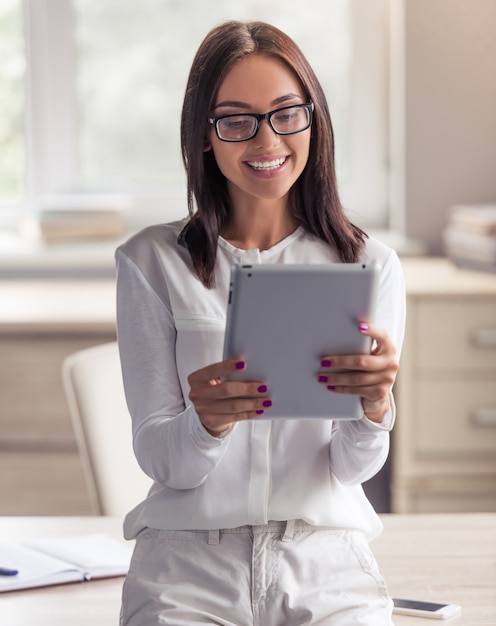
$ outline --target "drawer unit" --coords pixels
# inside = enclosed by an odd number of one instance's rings
[[[466,370],[471,368],[482,369],[487,368],[496,369],[496,298],[483,298],[447,296],[441,299],[421,298],[417,297],[417,305],[414,311],[416,322],[415,334],[420,343],[416,343],[415,363],[418,368]]]
[[[455,469],[459,470],[459,459],[470,460],[470,467],[483,467],[490,465],[496,471],[496,381],[475,379],[430,377],[429,379],[420,379],[417,383],[418,394],[416,403],[417,423],[415,430],[414,448],[417,455],[435,459],[447,457],[446,461],[453,461]]]
[[[461,270],[442,259],[410,259],[403,262],[407,288],[407,324],[404,347],[395,392],[398,416],[393,436],[391,494],[393,512],[496,511],[496,275]]]

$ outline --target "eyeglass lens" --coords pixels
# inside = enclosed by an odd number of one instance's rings
[[[269,122],[273,130],[279,134],[293,134],[305,130],[310,124],[311,114],[308,107],[301,105],[289,106],[272,112],[269,117]],[[237,141],[249,139],[255,135],[258,129],[259,123],[257,116],[250,114],[240,114],[238,115],[231,115],[217,119],[217,131],[220,138],[229,141]]]

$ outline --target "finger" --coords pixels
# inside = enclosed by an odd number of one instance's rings
[[[232,401],[223,401],[216,403],[212,403],[204,407],[198,407],[198,415],[203,425],[210,433],[215,435],[231,427],[233,423],[246,420],[258,418],[270,407],[272,402],[268,399],[257,401],[242,400]]]
[[[257,413],[257,411],[264,411],[272,406],[272,401],[268,398],[253,399],[245,398],[232,398],[200,403],[197,408],[197,412],[203,416],[206,415],[220,417],[223,419],[227,416],[234,421],[246,413]]]
[[[369,336],[373,341],[371,353],[375,354],[386,353],[395,353],[395,348],[390,339],[386,330],[376,325],[365,322],[359,322],[358,328],[362,335]]]
[[[213,380],[220,380],[224,377],[235,372],[240,371],[246,368],[245,362],[241,359],[230,359],[208,365],[191,373],[188,378],[190,385],[197,383],[207,383]]]
[[[392,355],[386,354],[382,355],[378,354],[357,354],[353,355],[333,355],[325,357],[321,360],[321,370],[318,374],[329,375],[340,370],[349,370],[366,372],[367,371],[381,371],[388,368],[393,361]]]
[[[194,385],[191,389],[190,394],[190,398],[193,402],[197,397],[201,397],[207,400],[219,400],[237,397],[250,398],[259,398],[267,394],[268,390],[267,385],[263,383],[257,382],[229,381],[220,381],[213,385],[210,380],[210,384]]]
[[[395,378],[395,372],[393,368],[375,371],[360,371],[354,370],[332,373],[327,372],[318,374],[318,382],[323,385],[328,386],[363,387],[375,385],[393,385]]]
[[[330,385],[326,388],[333,393],[358,396],[371,402],[382,402],[388,398],[390,391],[390,387],[382,385],[375,385],[359,386],[355,387],[342,385]]]
[[[211,435],[216,436],[232,428],[233,424],[237,422],[251,420],[259,418],[264,414],[264,410],[258,410],[256,411],[249,411],[245,413],[241,413],[237,414],[235,419],[227,420],[221,416],[217,415],[207,415],[200,418],[203,425]]]
[[[342,355],[324,355],[321,359],[321,364],[322,368],[341,368],[363,370],[379,370],[387,367],[389,362],[393,360],[396,354],[396,350],[388,335],[387,331],[377,326],[363,322],[359,324],[359,331],[365,335],[370,336],[373,341],[373,346],[369,354]],[[382,361],[374,360],[378,357],[383,357]]]

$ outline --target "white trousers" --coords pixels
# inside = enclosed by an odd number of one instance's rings
[[[163,531],[147,529],[139,533],[128,576],[124,581],[121,626],[193,626],[207,624],[225,626],[391,626],[392,603],[366,539],[362,533],[355,531],[313,527],[301,521],[289,521],[217,531]]]

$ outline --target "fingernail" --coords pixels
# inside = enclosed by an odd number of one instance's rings
[[[323,359],[321,362],[321,366],[324,367],[331,367],[332,363],[331,361],[327,359]]]
[[[267,386],[265,385],[260,385],[257,390],[260,393],[266,393],[267,391]]]
[[[245,368],[245,362],[243,361],[238,361],[240,362],[236,362],[235,367],[236,369],[240,370]]]
[[[261,415],[265,412],[262,410],[256,410],[256,414]]]
[[[368,331],[369,327],[368,324],[364,323],[360,323],[359,325],[359,329],[362,331]]]
[[[327,386],[327,389],[330,390],[335,390],[335,386],[329,385],[331,386]]]
[[[318,377],[318,381],[322,383],[324,383],[328,381],[328,377],[323,375],[321,375]]]
[[[272,406],[272,401],[270,400],[264,400],[266,401],[262,401],[264,402],[262,403],[264,407],[268,407]]]

